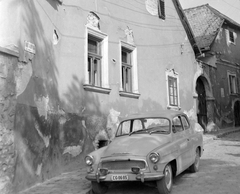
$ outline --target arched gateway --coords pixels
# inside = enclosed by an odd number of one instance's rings
[[[234,102],[234,106],[233,111],[234,109],[234,115],[235,127],[236,127],[240,126],[240,99],[239,99]]]
[[[194,92],[195,90],[194,96],[196,109],[197,119],[198,123],[202,126],[205,132],[206,132],[208,123],[212,122],[214,119],[214,100],[212,91],[211,87],[211,83],[209,78],[207,74],[203,71],[202,66],[201,64],[198,64],[198,70],[195,75],[194,78]]]

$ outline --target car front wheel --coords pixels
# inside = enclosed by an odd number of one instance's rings
[[[164,177],[160,180],[157,181],[157,188],[160,194],[169,194],[171,191],[173,183],[173,177],[172,168],[170,164],[167,164],[164,170]]]
[[[93,181],[92,182],[92,190],[94,194],[103,194],[107,192],[108,188],[104,183],[100,183]]]
[[[198,147],[196,150],[195,160],[194,163],[189,167],[191,168],[189,168],[192,173],[194,173],[198,171],[199,170],[200,158],[200,152]]]

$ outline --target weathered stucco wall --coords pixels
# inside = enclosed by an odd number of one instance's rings
[[[229,23],[224,23],[217,36],[213,45],[212,43],[211,51],[209,57],[205,57],[204,61],[210,65],[205,67],[205,71],[210,79],[211,85],[213,91],[214,101],[214,121],[219,127],[223,128],[230,127],[234,127],[235,123],[236,123],[234,115],[234,103],[240,99],[239,90],[240,92],[239,76],[240,78],[240,57],[239,53],[240,45],[240,28],[236,26],[229,26]],[[230,85],[228,77],[228,73],[232,73],[236,75],[237,78],[236,83],[237,94],[230,94]],[[228,35],[225,30],[231,28],[236,34],[235,44],[230,43],[227,37]]]
[[[167,109],[166,71],[174,69],[179,75],[179,90],[181,110],[194,117],[195,111],[193,100],[193,78],[196,70],[194,54],[183,27],[171,1],[166,1],[166,13],[172,17],[163,21],[156,14],[156,1],[150,0],[143,4],[132,5],[130,10],[127,3],[119,1],[116,5],[109,2],[92,0],[84,1],[64,1],[62,5],[57,1],[17,0],[10,0],[11,4],[17,2],[16,6],[11,6],[12,13],[20,19],[17,26],[12,25],[7,27],[16,29],[20,24],[21,31],[18,38],[11,39],[11,44],[16,45],[19,50],[19,58],[14,70],[15,90],[14,125],[14,138],[15,152],[14,171],[11,175],[13,178],[12,183],[16,192],[52,177],[64,171],[84,167],[83,159],[87,153],[97,148],[100,140],[113,138],[118,124],[121,118],[131,113],[152,111],[153,110]],[[90,11],[94,11],[99,14],[101,31],[108,36],[109,43],[108,47],[109,81],[110,93],[106,94],[83,90],[83,84],[85,79],[84,74],[85,68],[84,66],[87,54],[85,49],[87,41],[86,30],[87,17]],[[126,30],[132,30],[134,42],[137,48],[138,82],[140,96],[138,99],[119,96],[120,80],[120,64],[119,40],[127,40]],[[2,35],[7,36],[7,32]]]

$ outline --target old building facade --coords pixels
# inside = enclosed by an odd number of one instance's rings
[[[183,14],[178,1],[149,0],[143,1],[129,1],[89,0],[85,1],[69,0],[9,0],[0,2],[1,23],[4,28],[0,31],[1,79],[1,116],[5,118],[3,123],[1,119],[0,138],[1,147],[0,152],[6,154],[6,161],[1,158],[0,189],[1,193],[13,190],[17,192],[37,183],[45,180],[74,167],[83,167],[83,159],[87,153],[97,148],[99,141],[113,138],[117,125],[121,118],[131,113],[144,112],[166,109],[181,110],[189,114],[192,119],[196,119],[196,102],[195,93],[196,81],[201,71],[195,59],[196,52],[190,43],[189,36],[179,14]]]
[[[202,55],[198,57],[201,73],[197,81],[196,88],[198,103],[198,121],[206,130],[210,130],[215,127],[215,125],[222,128],[240,126],[240,87],[239,83],[240,73],[240,29],[240,25],[231,19],[216,10],[207,4],[204,5],[184,10],[187,19],[191,27],[196,40],[197,45],[201,49]]]

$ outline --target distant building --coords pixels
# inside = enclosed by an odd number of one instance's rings
[[[201,49],[202,55],[198,59],[202,69],[202,73],[198,79],[196,88],[198,96],[199,106],[198,118],[200,124],[206,128],[206,130],[210,130],[214,123],[218,126],[223,128],[227,127],[240,126],[240,87],[239,83],[240,73],[240,25],[234,21],[213,8],[207,4],[204,5],[184,10],[184,12],[194,34],[197,45]]]
[[[3,179],[0,194],[12,189],[18,191],[45,180],[65,171],[85,167],[83,159],[90,151],[97,149],[99,140],[107,140],[113,138],[118,124],[122,117],[132,113],[153,111],[165,109],[181,110],[187,113],[192,119],[196,119],[197,103],[195,90],[198,77],[202,72],[194,57],[200,53],[186,22],[182,20],[183,13],[178,1],[149,0],[141,1],[122,1],[88,0],[84,1],[52,0],[9,0],[0,2],[1,19],[0,46],[1,63],[0,70],[0,101],[1,105],[0,136],[1,155],[0,164],[0,181]]]

